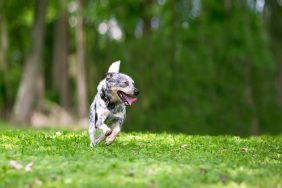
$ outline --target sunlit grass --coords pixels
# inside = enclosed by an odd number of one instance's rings
[[[0,132],[0,187],[23,187],[27,186],[40,187],[277,187],[282,186],[282,136],[267,136],[244,138],[232,136],[191,136],[180,134],[176,135],[172,134],[132,133],[122,133],[119,137],[111,146],[99,145],[95,149],[89,148],[87,131],[60,131],[62,135],[58,134],[56,130],[12,130],[5,128]],[[23,169],[19,170],[14,169],[9,166],[10,160],[15,160],[24,166],[33,160],[34,164],[31,172],[27,172]]]

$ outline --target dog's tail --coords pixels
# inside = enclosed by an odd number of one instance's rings
[[[119,73],[120,64],[120,60],[118,61],[117,61],[111,64],[111,65],[108,70],[108,72]]]

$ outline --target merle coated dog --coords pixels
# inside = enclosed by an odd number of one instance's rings
[[[95,97],[93,102],[90,107],[90,114],[89,121],[90,125],[89,128],[90,146],[93,147],[105,139],[107,145],[111,144],[115,139],[121,130],[124,121],[126,116],[126,106],[132,105],[133,103],[137,101],[136,97],[139,93],[138,89],[135,88],[133,79],[127,75],[119,73],[120,60],[111,65],[109,69],[105,79],[100,82],[97,88],[98,91]],[[102,133],[96,140],[95,135],[97,129],[101,129]],[[111,125],[111,128],[107,127]]]

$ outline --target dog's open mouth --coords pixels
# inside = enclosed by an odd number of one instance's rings
[[[121,91],[117,91],[117,93],[123,103],[128,106],[129,105],[131,105],[137,101],[137,98],[135,98],[132,96],[125,93]]]

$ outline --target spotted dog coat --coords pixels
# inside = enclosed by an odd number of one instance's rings
[[[108,72],[106,78],[100,82],[97,88],[98,91],[90,107],[89,124],[90,122],[89,130],[90,146],[93,147],[105,139],[106,139],[106,144],[108,145],[112,143],[121,130],[124,121],[126,116],[126,106],[130,105],[136,101],[134,97],[138,95],[139,91],[135,88],[133,79],[126,75],[116,72]],[[98,128],[102,130],[101,135],[95,140],[95,134]],[[111,129],[107,126],[111,124]]]

